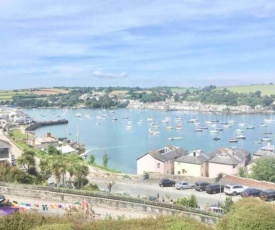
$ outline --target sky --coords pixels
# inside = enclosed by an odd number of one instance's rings
[[[202,87],[210,85],[224,86],[274,83],[275,67],[275,1],[269,0],[129,0],[0,0],[0,90],[21,89],[39,87],[75,86],[102,87],[117,86],[144,87],[167,86],[190,87]]]

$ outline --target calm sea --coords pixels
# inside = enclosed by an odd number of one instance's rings
[[[180,147],[189,151],[196,149],[200,149],[206,152],[212,151],[221,147],[235,147],[245,149],[252,153],[268,143],[259,141],[264,137],[269,136],[274,143],[275,122],[266,123],[267,126],[262,125],[265,119],[270,119],[271,115],[257,114],[241,114],[235,115],[229,114],[225,114],[178,111],[172,111],[168,112],[148,110],[130,110],[126,109],[112,110],[69,109],[33,109],[29,110],[25,109],[24,111],[37,121],[63,119],[68,119],[69,123],[65,125],[59,125],[40,128],[35,131],[36,136],[44,136],[49,132],[56,137],[68,137],[70,140],[77,141],[86,145],[87,155],[94,154],[96,159],[96,163],[101,164],[103,155],[106,152],[110,158],[108,164],[110,168],[117,169],[125,173],[129,173],[136,174],[136,161],[139,157],[152,150],[156,150],[170,144]],[[239,140],[238,143],[229,143],[229,140],[239,134],[235,131],[239,129],[243,130],[242,135],[246,136],[246,140]],[[223,127],[223,130],[212,134],[212,130]],[[194,130],[198,128],[205,128],[201,133]],[[181,124],[183,129],[175,129],[177,124]],[[149,129],[156,132],[155,136],[149,133]],[[227,121],[236,121],[230,125],[227,125]],[[220,137],[220,140],[212,140],[216,136]],[[176,140],[168,140],[172,137],[180,138]],[[217,121],[213,124],[208,124],[208,121]],[[190,123],[190,119],[195,119],[195,123]],[[254,126],[255,128],[248,129],[249,126]],[[167,129],[168,125],[174,129]],[[265,132],[272,133],[268,135]]]

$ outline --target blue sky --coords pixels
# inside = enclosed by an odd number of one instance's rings
[[[0,90],[39,87],[64,86],[133,86],[148,87],[159,86],[202,87],[210,84],[220,86],[274,83],[275,65],[275,1],[269,0],[134,0],[76,0],[0,0],[0,77],[1,85]]]

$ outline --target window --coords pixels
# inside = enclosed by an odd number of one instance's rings
[[[9,153],[9,149],[7,148],[3,148],[1,149],[0,150],[0,154],[5,154]]]
[[[180,171],[177,171],[177,174],[180,175]]]
[[[160,168],[160,163],[157,163],[157,168]]]

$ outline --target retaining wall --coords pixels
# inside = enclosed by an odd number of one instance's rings
[[[228,175],[224,176],[222,180],[223,180],[223,185],[225,182],[229,183],[233,183],[240,184],[244,185],[248,187],[256,187],[264,189],[275,189],[275,183],[264,181],[260,181],[247,178],[238,177],[236,176],[235,176]]]
[[[36,189],[28,189],[14,186],[10,187],[6,186],[0,186],[0,193],[8,197],[8,195],[24,197],[28,198],[37,198],[43,200],[64,202],[65,203],[73,203],[77,201],[85,199],[89,202],[95,206],[102,207],[106,207],[116,209],[124,210],[132,212],[144,212],[152,214],[159,215],[169,214],[173,215],[177,214],[184,215],[194,218],[202,222],[209,224],[216,224],[220,217],[205,214],[188,211],[177,210],[177,208],[173,208],[161,207],[161,203],[155,203],[155,205],[150,205],[145,202],[140,201],[136,203],[122,200],[118,200],[98,197],[91,194],[89,195],[79,195],[62,192],[48,191]]]

